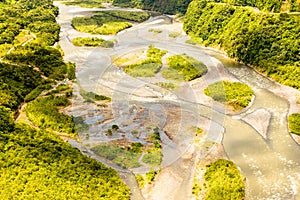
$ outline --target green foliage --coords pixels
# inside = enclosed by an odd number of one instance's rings
[[[133,11],[115,10],[109,10],[107,11],[103,11],[103,12],[112,16],[126,20],[134,21],[135,22],[139,22],[139,23],[144,21],[148,19],[149,19],[150,16],[148,12],[140,11]]]
[[[172,56],[167,59],[168,61],[169,68],[174,69],[172,70],[164,70],[167,71],[162,73],[162,74],[166,79],[170,79],[174,77],[175,80],[180,80],[180,78],[181,74],[184,78],[184,80],[189,81],[200,77],[206,73],[207,73],[207,67],[201,62],[191,57],[184,54],[180,55],[178,55]],[[172,73],[169,76],[168,72]],[[175,72],[176,70],[177,74]]]
[[[70,1],[63,1],[62,3],[66,5],[71,5],[83,7],[90,8],[103,8],[105,7],[101,4],[104,3],[109,3],[107,2],[111,3],[113,1],[111,0],[74,0]]]
[[[148,50],[147,51],[147,58],[138,63],[132,64],[124,67],[124,71],[134,77],[153,77],[160,69],[162,65],[162,60],[161,62],[162,57],[168,52],[165,50],[163,50],[156,48],[152,45],[150,45]]]
[[[72,63],[70,62],[66,64],[67,72],[67,78],[70,80],[72,80],[76,79],[76,73],[75,75],[76,70],[76,66],[75,63]]]
[[[40,85],[33,90],[28,94],[25,96],[24,101],[27,102],[31,101],[38,97],[42,92],[42,91],[47,90],[48,90],[52,87],[51,86],[50,84],[45,84],[47,85]]]
[[[73,119],[77,132],[81,133],[82,132],[88,129],[89,127],[84,121],[82,117],[80,116],[76,116],[78,117],[73,117]]]
[[[111,100],[111,98],[103,95],[99,95],[93,92],[88,92],[82,89],[80,90],[80,94],[84,99],[94,101],[106,101],[110,102]]]
[[[160,166],[160,165],[162,161],[162,150],[159,148],[156,148],[148,150],[147,151],[144,155],[142,159],[143,162],[150,165],[154,167],[159,166]],[[159,147],[161,146],[156,146]]]
[[[205,180],[208,186],[206,195],[205,199],[208,200],[231,200],[229,199],[241,200],[245,198],[245,188],[242,177],[239,171],[233,162],[224,159],[220,159],[215,162],[207,166],[207,169],[204,175]]]
[[[5,131],[9,132],[13,130],[14,128],[13,112],[10,109],[3,106],[0,106],[0,138],[3,131],[7,132]]]
[[[140,8],[148,10],[157,11],[163,13],[172,14],[181,13],[185,13],[189,3],[192,1],[190,0],[113,0],[113,4],[117,6],[129,7],[133,7]]]
[[[72,19],[72,25],[76,30],[93,34],[104,34],[102,35],[116,34],[121,31],[132,26],[132,24],[130,23],[125,19],[113,16],[106,12],[97,12],[97,14],[90,17],[76,17]]]
[[[141,153],[134,153],[130,151],[127,151],[124,149],[115,145],[111,145],[104,143],[102,143],[92,148],[93,151],[97,154],[109,160],[110,160],[120,166],[127,168],[135,168],[141,166],[141,165],[138,160],[141,155]]]
[[[237,82],[222,81],[211,84],[203,91],[206,95],[211,97],[216,101],[222,102],[234,107],[236,110],[241,109],[247,107],[248,105],[251,101],[254,94],[252,90],[248,85]]]
[[[160,171],[151,170],[147,172],[146,175],[147,183],[150,184],[153,182],[156,176],[159,172]]]
[[[91,37],[93,38],[74,38],[72,41],[72,43],[76,46],[82,46],[95,47],[100,46],[98,47],[111,48],[114,46],[114,42],[105,40],[101,38]]]
[[[72,117],[63,114],[58,111],[58,107],[61,106],[66,106],[70,104],[70,103],[66,96],[49,96],[47,97],[39,98],[27,104],[25,108],[26,114],[30,121],[31,121],[36,125],[42,128],[53,130],[70,134],[76,134],[76,130]]]
[[[41,78],[38,72],[28,67],[15,66],[11,65],[5,64],[0,63],[0,105],[5,106],[12,109],[16,109],[21,102],[23,101],[24,97],[28,94],[41,83]]]
[[[142,150],[143,144],[139,142],[135,142],[137,143],[132,143],[130,148],[128,150],[134,153],[142,153]]]
[[[288,120],[290,132],[294,134],[300,135],[300,114],[298,113],[294,113],[290,115],[289,114]]]
[[[300,85],[299,77],[300,71],[300,56],[299,52],[300,46],[299,26],[300,20],[300,15],[283,13],[279,14],[270,14],[261,12],[257,12],[251,8],[243,7],[239,7],[221,4],[211,3],[195,0],[190,5],[186,14],[184,25],[184,30],[193,38],[197,38],[201,45],[217,47],[225,50],[230,57],[234,58],[238,61],[255,66],[259,70],[280,83],[299,89]]]
[[[145,186],[145,180],[143,175],[139,174],[137,174],[136,177],[136,179],[140,187],[140,188],[144,188]]]
[[[67,72],[67,67],[63,60],[63,59],[59,51],[55,48],[51,47],[47,47],[36,44],[30,44],[32,45],[21,46],[16,48],[16,50],[11,53],[6,55],[5,58],[10,61],[14,63],[17,63],[21,65],[29,65],[35,67],[37,67],[42,73],[44,75],[48,77],[53,79],[60,80],[64,79]]]
[[[3,188],[0,192],[0,199],[20,199],[24,200],[35,199],[64,199],[68,198],[73,199],[129,199],[129,189],[118,176],[117,172],[92,159],[85,156],[65,142],[55,134],[46,131],[33,129],[26,125],[21,124],[17,124],[14,131],[7,133],[0,133],[0,158],[0,170],[1,176],[0,187]]]
[[[173,90],[177,89],[179,87],[175,84],[170,82],[158,82],[154,84],[157,85],[163,88]]]

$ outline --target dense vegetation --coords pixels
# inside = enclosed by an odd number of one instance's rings
[[[113,4],[117,6],[129,7],[133,7],[140,8],[148,10],[156,11],[169,14],[174,14],[179,13],[184,14],[191,0],[113,0]]]
[[[112,2],[112,0],[72,0],[70,1],[63,1],[62,3],[66,5],[72,5],[84,7],[89,8],[101,8],[105,7],[101,4],[104,3]]]
[[[180,55],[176,55],[172,56],[167,59],[168,63],[168,65],[170,69],[166,68],[162,73],[163,76],[167,79],[180,80],[180,76],[181,78],[182,76],[185,81],[189,81],[198,78],[207,73],[207,67],[201,62],[191,57],[184,54]]]
[[[25,109],[26,110],[26,114],[30,121],[31,121],[36,125],[42,128],[48,128],[51,130],[72,134],[76,133],[75,125],[72,119],[72,117],[63,114],[59,112],[58,107],[60,106],[64,106],[64,107],[70,104],[70,103],[66,96],[51,96],[47,97],[39,98],[29,103],[28,104]]]
[[[97,38],[94,37],[90,38],[76,38],[72,39],[72,43],[76,46],[84,46],[93,47],[97,47],[112,48],[114,46],[114,42],[102,39],[103,38]]]
[[[141,166],[140,162],[139,164],[139,159],[141,155],[141,152],[129,151],[122,148],[116,145],[111,145],[106,143],[102,143],[92,148],[93,151],[95,151],[95,153],[107,159],[112,161],[118,165],[119,165],[125,168],[135,168]]]
[[[247,107],[248,105],[251,101],[254,94],[252,90],[248,85],[237,82],[222,81],[211,84],[204,91],[204,93],[208,96],[212,97],[215,101],[218,101],[224,103],[231,106],[237,110]]]
[[[290,132],[294,134],[300,135],[300,114],[298,113],[294,113],[290,115],[289,115],[288,119]]]
[[[104,34],[102,35],[116,34],[121,31],[132,26],[132,24],[128,21],[132,21],[141,22],[149,18],[149,14],[147,12],[131,11],[102,11],[100,12],[96,12],[96,14],[92,16],[88,17],[76,17],[72,19],[72,25],[76,30],[93,34]]]
[[[54,7],[51,0],[17,0],[0,2],[0,47],[1,51],[0,70],[0,91],[1,95],[0,102],[0,188],[0,199],[129,199],[129,189],[121,180],[115,171],[85,156],[65,142],[54,133],[42,129],[45,128],[73,133],[74,124],[71,118],[58,112],[57,106],[69,104],[65,96],[56,96],[40,97],[42,91],[50,89],[60,80],[67,78],[75,79],[75,65],[70,63],[64,63],[60,51],[56,48],[52,47],[58,39],[60,29],[54,18],[58,13],[58,9]],[[30,102],[27,106],[30,119],[42,128],[34,128],[28,125],[14,122],[14,116],[18,116],[18,108],[24,100]],[[56,93],[62,91],[67,95],[68,87],[64,85],[60,85],[49,93]]]
[[[150,16],[148,12],[140,11],[133,11],[115,10],[110,10],[106,11],[103,11],[103,12],[112,16],[136,22],[142,22],[148,19]]]
[[[20,199],[24,200],[35,199],[123,199],[129,199],[129,190],[120,179],[115,171],[106,167],[92,159],[82,155],[78,150],[73,148],[68,144],[64,142],[56,135],[50,132],[33,129],[27,125],[17,124],[12,131],[0,131],[0,158],[0,171],[1,177],[0,186],[2,189],[0,192],[0,199]],[[12,120],[9,124],[13,124]]]
[[[220,48],[226,51],[229,56],[241,62],[255,66],[260,71],[277,81],[284,84],[295,88],[300,89],[300,83],[299,79],[300,69],[300,56],[299,52],[300,46],[300,39],[299,30],[300,16],[297,14],[286,14],[288,13],[273,14],[258,12],[251,8],[247,7],[240,7],[197,0],[194,0],[190,5],[186,14],[184,25],[184,30],[191,36],[195,38],[203,45],[207,45]]]
[[[152,45],[150,45],[148,50],[147,51],[147,58],[142,60],[137,63],[132,64],[124,67],[124,71],[134,77],[152,77],[159,71],[162,66],[162,57],[168,52],[165,50],[161,50],[157,48],[156,48]]]
[[[245,195],[245,188],[242,177],[239,171],[233,162],[224,159],[220,159],[215,162],[207,166],[206,173],[205,171],[204,177],[207,184],[207,190],[205,200],[216,200],[218,199],[227,200],[235,199],[233,200],[240,200],[244,199]]]

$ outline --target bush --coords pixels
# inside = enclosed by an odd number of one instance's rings
[[[298,113],[294,113],[290,115],[289,114],[288,120],[290,132],[297,135],[300,135],[300,114]]]
[[[241,200],[245,198],[245,186],[241,175],[239,171],[233,162],[224,159],[220,159],[215,162],[207,166],[206,171],[204,175],[205,180],[208,186],[205,199],[208,200],[217,200],[215,199],[229,200],[233,199],[237,200]]]
[[[215,101],[219,101],[220,102],[225,103],[233,107],[237,110],[247,107],[251,101],[254,94],[252,90],[248,85],[237,82],[222,81],[211,84],[204,91],[204,93],[208,96],[212,97]]]
[[[132,26],[132,24],[125,19],[120,18],[109,14],[110,13],[102,12],[97,12],[97,14],[93,16],[89,17],[76,17],[72,19],[72,25],[76,30],[93,34],[104,34],[102,35],[116,34],[121,31]]]
[[[108,11],[103,11],[103,12],[112,16],[117,17],[119,18],[128,20],[138,22],[142,22],[148,19],[150,16],[148,12],[138,11],[132,11],[114,10],[110,10]]]
[[[168,52],[165,50],[161,50],[157,48],[156,48],[152,45],[150,45],[148,50],[147,51],[147,58],[138,63],[132,64],[124,67],[124,71],[130,75],[134,77],[153,77],[160,69],[162,65],[162,60],[161,62],[162,57]]]
[[[141,153],[135,153],[128,151],[124,150],[124,149],[119,147],[115,145],[111,145],[104,143],[101,144],[96,146],[91,149],[97,154],[109,160],[110,160],[120,166],[127,168],[135,168],[141,166],[141,165],[138,160],[140,159]]]
[[[93,37],[91,38],[74,38],[72,41],[72,43],[76,46],[80,46],[95,47],[100,46],[98,47],[111,48],[115,45],[114,44],[112,41],[108,41],[101,38],[97,38]]]
[[[169,67],[177,71],[177,74],[180,75],[182,74],[184,76],[184,80],[189,81],[198,78],[207,73],[207,67],[201,62],[191,57],[184,54],[180,55],[178,55],[172,56],[167,59]],[[177,76],[173,75],[174,76],[170,76],[170,75],[165,77],[166,78],[175,77],[177,81],[178,80]],[[166,72],[165,72],[161,75],[166,75]],[[171,73],[175,73],[174,71]]]
[[[143,162],[150,165],[150,166],[157,167],[155,166],[160,166],[160,165],[162,161],[162,152],[160,148],[153,148],[155,149],[148,150],[144,155],[142,159]]]

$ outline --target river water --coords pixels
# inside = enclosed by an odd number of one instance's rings
[[[112,49],[90,48],[81,48],[75,47],[70,43],[70,39],[81,36],[88,36],[88,34],[75,31],[71,26],[72,17],[86,14],[86,10],[59,4],[60,14],[57,19],[61,26],[61,35],[60,44],[65,53],[65,60],[75,62],[79,70],[77,74],[77,80],[85,90],[99,92],[110,95],[118,102],[124,102],[130,105],[130,101],[140,99],[144,101],[151,100],[155,95],[160,94],[160,98],[155,99],[156,103],[181,105],[180,107],[212,120],[213,122],[208,132],[208,139],[212,141],[220,141],[221,126],[225,130],[222,143],[229,158],[237,164],[246,180],[246,199],[300,199],[300,148],[289,135],[287,124],[287,116],[289,105],[287,101],[268,90],[277,85],[260,75],[250,68],[237,64],[232,67],[229,61],[222,64],[218,61],[219,53],[197,46],[189,45],[184,42],[188,38],[184,36],[174,39],[167,36],[174,30],[174,26],[170,25],[169,19],[164,17],[157,17],[120,33],[116,36],[104,37],[118,40],[117,46]],[[178,54],[185,53],[201,61],[208,66],[209,72],[202,80],[205,85],[226,78],[233,80],[238,80],[247,84],[255,91],[255,99],[252,106],[246,111],[233,116],[225,114],[225,108],[216,103],[211,102],[202,94],[203,92],[190,85],[186,85],[184,91],[176,93],[147,87],[150,83],[142,79],[136,79],[127,75],[115,67],[111,65],[112,57],[119,56],[137,50],[146,48],[150,43],[159,48],[166,49],[171,53]],[[254,128],[253,124],[246,123],[243,118],[249,114],[262,109],[271,115],[266,138],[262,137]],[[149,33],[148,28],[161,28],[164,32],[160,36]],[[175,199],[183,199],[184,195]]]

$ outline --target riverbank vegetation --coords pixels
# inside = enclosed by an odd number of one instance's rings
[[[133,11],[103,11],[99,12],[95,12],[95,15],[87,17],[76,17],[72,19],[72,25],[76,30],[93,34],[100,34],[105,35],[116,34],[119,32],[132,26],[132,23],[128,22],[131,21],[141,22],[149,18],[149,14],[147,12]]]
[[[152,45],[150,45],[148,49],[146,54],[147,56],[148,57],[144,59],[133,64],[128,65],[124,67],[124,71],[130,75],[134,77],[152,77],[159,71],[162,66],[162,58],[167,52],[166,50],[162,50],[157,48]]]
[[[164,69],[162,72],[163,77],[167,79],[170,79],[180,81],[182,78],[186,81],[190,81],[194,79],[198,78],[207,73],[207,67],[201,62],[187,55],[183,54],[181,55],[175,55],[167,58],[169,68]]]
[[[248,106],[251,101],[254,94],[253,90],[248,86],[248,85],[237,82],[222,81],[211,84],[204,91],[204,93],[212,98],[216,101],[232,106],[235,110],[239,110],[244,108]]]
[[[127,7],[132,7],[139,8],[147,10],[155,11],[168,14],[178,14],[176,13],[184,14],[191,0],[154,0],[150,1],[136,0],[114,0],[112,4],[116,6]]]
[[[289,114],[288,120],[290,132],[292,133],[300,136],[300,114],[298,113],[294,113],[290,115]]]
[[[230,199],[241,200],[245,198],[245,187],[242,176],[234,163],[230,161],[224,159],[220,159],[207,166],[205,174],[204,173],[205,183],[204,188],[206,191],[205,199],[207,200],[226,199]]]
[[[72,0],[70,1],[62,1],[63,4],[67,5],[71,5],[83,7],[90,8],[102,8],[106,7],[102,4],[105,3],[112,3],[112,0]]]
[[[102,143],[98,145],[92,148],[92,149],[96,154],[101,156],[115,163],[116,164],[125,168],[135,168],[141,166],[140,162],[139,164],[139,159],[141,156],[141,152],[136,152],[128,150],[126,150],[116,145],[111,145],[106,143]]]
[[[0,67],[0,119],[0,146],[1,152],[0,171],[1,175],[0,188],[0,199],[51,199],[55,198],[62,199],[68,198],[73,199],[129,199],[129,188],[124,184],[115,171],[85,156],[65,142],[52,130],[75,134],[73,118],[59,112],[57,107],[68,105],[67,96],[71,96],[68,84],[58,84],[65,79],[75,79],[75,65],[70,63],[64,63],[61,52],[56,48],[52,46],[58,41],[60,28],[55,19],[59,9],[54,7],[51,0],[0,1],[1,10],[0,37],[0,49],[6,51],[1,54]],[[14,121],[14,117],[18,119],[19,113],[23,113],[20,108],[24,101],[28,102],[26,107],[29,117],[34,123],[29,123],[26,117],[25,124]],[[56,86],[56,91],[50,90]]]
[[[114,42],[113,41],[105,40],[101,38],[91,37],[93,38],[84,38],[78,37],[80,38],[76,38],[72,39],[72,43],[76,46],[82,46],[91,47],[95,47],[112,48],[114,46]]]
[[[300,15],[284,13],[277,14],[261,12],[255,10],[249,7],[241,7],[224,4],[220,4],[199,0],[194,0],[190,4],[185,17],[184,28],[187,34],[194,38],[202,45],[216,47],[227,52],[228,56],[234,58],[238,61],[255,66],[256,69],[277,81],[281,83],[295,88],[300,90],[300,83],[299,79],[300,69],[300,62],[299,51],[300,47],[299,38],[299,31]]]

